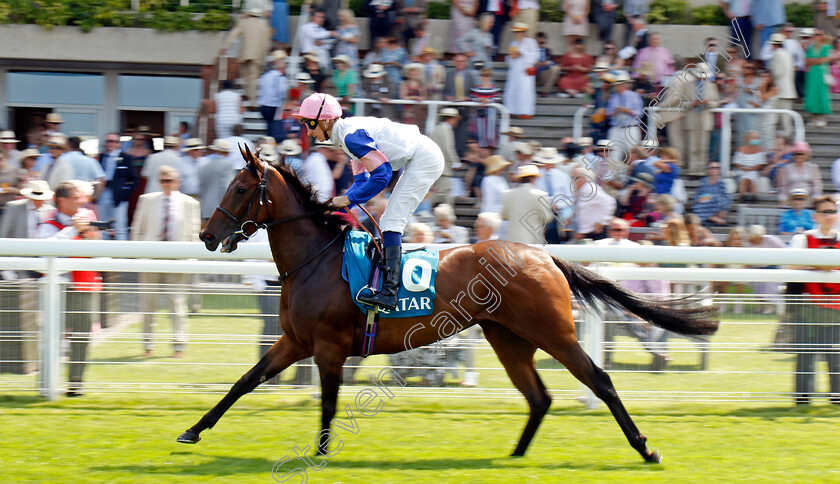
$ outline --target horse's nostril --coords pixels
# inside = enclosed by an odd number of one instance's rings
[[[200,239],[203,241],[208,242],[212,242],[215,240],[215,236],[209,233],[205,232],[200,235]]]

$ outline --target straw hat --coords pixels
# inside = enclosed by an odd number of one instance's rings
[[[591,137],[582,137],[578,139],[576,143],[579,147],[583,147],[592,146],[592,145],[594,141]]]
[[[410,63],[404,66],[403,68],[403,72],[406,76],[411,70],[418,69],[422,72],[424,70],[425,66],[424,64],[418,63],[414,62],[416,63]]]
[[[226,153],[231,151],[231,145],[229,141],[225,139],[216,139],[209,147],[210,150],[222,152]]]
[[[262,145],[268,144],[274,146],[278,145],[277,144],[276,139],[272,136],[265,135],[258,138],[256,144],[261,146]]]
[[[282,141],[277,148],[278,153],[285,156],[294,156],[299,154],[302,152],[302,148],[300,144],[295,140],[291,139],[287,139]]]
[[[806,27],[801,30],[799,34],[799,37],[806,38],[815,36],[815,29],[810,27]]]
[[[592,69],[592,72],[603,72],[608,71],[610,67],[609,63],[602,61],[598,61],[600,62],[596,62]]]
[[[20,141],[15,138],[15,133],[10,130],[0,131],[0,143],[16,143]]]
[[[436,49],[434,47],[428,46],[422,49],[420,54],[421,56],[430,54],[436,57],[437,57],[438,53]]]
[[[444,108],[439,112],[439,116],[443,118],[445,117],[460,118],[461,116],[459,112],[456,108],[448,107]]]
[[[503,157],[499,155],[492,155],[483,161],[485,168],[485,173],[493,173],[501,170],[512,164]]]
[[[41,156],[41,154],[38,150],[33,148],[29,148],[21,152],[20,157],[21,160],[28,158],[37,158]]]
[[[596,145],[596,149],[601,149],[606,150],[611,149],[611,141],[607,139],[601,139],[597,141]]]
[[[182,150],[185,152],[207,148],[202,143],[201,139],[197,138],[189,138],[186,142],[185,146]]]
[[[532,164],[525,164],[517,168],[513,178],[519,179],[526,177],[538,177],[542,176],[537,166]]]
[[[535,153],[532,159],[535,162],[543,164],[556,164],[566,160],[566,158],[558,152],[557,148],[553,147],[542,147]]]
[[[180,145],[181,141],[181,139],[177,136],[165,136],[164,139],[164,146],[167,147],[175,147]]]
[[[322,141],[316,139],[313,144],[314,147],[332,147],[336,145],[332,139],[327,139]]]
[[[271,145],[264,145],[259,152],[259,156],[261,159],[270,163],[276,163],[279,159],[279,154],[277,150]]]
[[[530,30],[530,28],[528,24],[520,22],[515,22],[512,26],[511,31],[514,32],[526,32]]]
[[[58,147],[64,149],[67,145],[67,141],[66,137],[62,134],[56,134],[49,137],[46,146]]]
[[[514,152],[519,153],[526,155],[533,155],[534,151],[535,151],[533,145],[529,142],[516,142],[514,146]]]
[[[288,55],[285,50],[279,49],[273,51],[270,56],[272,62],[285,59],[289,56]]]
[[[48,113],[46,116],[45,122],[50,123],[59,124],[64,123],[64,121],[59,113]]]
[[[809,199],[809,192],[806,190],[801,188],[791,189],[788,195],[788,200],[789,202],[795,199],[802,199],[807,202]]]
[[[332,58],[333,63],[339,63],[337,62],[343,63],[349,67],[353,65],[353,62],[349,55],[344,54],[342,54]]]
[[[369,78],[379,78],[384,76],[387,74],[385,68],[380,64],[374,63],[369,65],[367,69],[363,72],[363,76]]]
[[[770,37],[769,41],[771,44],[778,45],[782,45],[786,39],[785,35],[781,33],[773,33]]]
[[[313,62],[317,63],[321,62],[317,55],[310,53],[308,53],[303,55],[304,60]]]
[[[625,71],[617,71],[615,77],[615,78],[612,82],[613,85],[617,85],[627,83],[633,83],[632,79],[629,74]]]
[[[501,133],[500,134],[516,137],[522,137],[524,136],[524,132],[522,128],[517,126],[513,126],[508,129],[509,130]]]
[[[630,182],[639,182],[651,188],[655,187],[655,177],[650,173],[644,172],[640,172],[635,176],[630,178]]]
[[[654,76],[655,72],[652,62],[642,62],[639,67],[637,71],[639,74],[648,77]]]
[[[22,189],[19,193],[25,197],[34,200],[49,200],[53,198],[54,192],[50,190],[48,183],[44,180],[30,180],[27,187]]]
[[[314,84],[315,81],[312,78],[308,73],[304,72],[300,72],[295,75],[295,79],[298,83],[309,84]]]
[[[252,7],[247,9],[246,9],[244,13],[251,16],[257,17],[261,17],[263,12],[260,8]]]

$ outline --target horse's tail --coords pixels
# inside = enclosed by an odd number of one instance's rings
[[[625,289],[614,282],[579,265],[553,257],[555,263],[565,276],[574,295],[579,299],[591,304],[597,299],[617,307],[621,306],[643,319],[666,330],[686,335],[707,335],[716,332],[720,323],[712,317],[715,313],[714,306],[684,307],[688,301],[684,299],[673,299],[661,301],[655,301],[644,298]]]

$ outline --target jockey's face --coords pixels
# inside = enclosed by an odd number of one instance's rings
[[[329,137],[329,133],[331,130],[334,120],[319,120],[314,130],[307,124],[303,124],[306,128],[307,134],[315,138],[319,141],[326,141]]]

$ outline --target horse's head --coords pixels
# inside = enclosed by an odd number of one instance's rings
[[[231,252],[235,250],[239,242],[250,237],[268,220],[270,200],[267,195],[266,186],[266,165],[246,147],[244,151],[240,146],[240,150],[247,164],[230,183],[219,205],[216,209],[199,237],[204,243],[207,249],[213,252],[222,242],[222,252]]]

